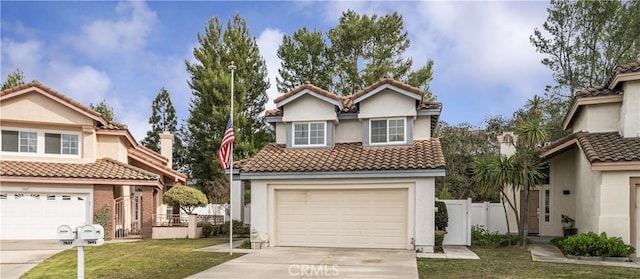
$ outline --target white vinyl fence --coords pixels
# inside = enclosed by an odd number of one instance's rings
[[[503,205],[500,203],[494,203],[484,202],[482,203],[472,203],[470,212],[471,218],[471,225],[477,226],[481,226],[490,232],[494,232],[507,233],[507,227]],[[508,207],[507,210],[511,210]]]
[[[481,226],[485,229],[491,232],[507,233],[507,228],[504,211],[502,204],[485,202],[481,203],[472,203],[470,198],[466,200],[440,200],[446,203],[449,220],[446,234],[443,243],[445,245],[471,245],[471,226]]]

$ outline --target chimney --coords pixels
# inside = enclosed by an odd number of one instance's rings
[[[165,131],[160,134],[160,151],[161,155],[169,159],[168,160],[167,166],[171,168],[172,168],[172,159],[173,147],[174,135],[167,131]]]
[[[512,155],[516,153],[515,145],[517,141],[517,136],[512,132],[504,132],[503,134],[497,137],[499,144],[499,151],[501,155],[511,156]]]

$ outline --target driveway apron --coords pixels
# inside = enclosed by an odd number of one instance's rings
[[[415,252],[406,250],[368,249],[322,248],[306,248],[279,247],[264,249],[254,253],[248,254],[186,278],[194,279],[201,278],[224,278],[233,279],[238,278],[263,279],[321,278],[402,278],[409,279],[418,278]]]
[[[58,248],[57,240],[4,240],[0,242],[0,278],[18,278],[41,262],[45,259],[64,249],[59,247]]]

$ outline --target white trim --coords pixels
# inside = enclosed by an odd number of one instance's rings
[[[243,180],[265,180],[280,179],[284,180],[293,179],[316,179],[339,178],[420,178],[441,176],[445,176],[445,171],[444,167],[439,169],[425,169],[403,170],[382,170],[360,171],[337,171],[315,172],[241,172],[240,177]]]
[[[342,103],[342,102],[317,93],[312,90],[308,89],[305,89],[301,91],[277,103],[276,102],[276,107],[279,108],[289,103],[306,94],[310,95],[337,106],[341,109],[343,108]]]
[[[292,122],[291,140],[291,146],[296,148],[303,147],[326,147],[327,145],[327,127],[326,122],[320,121],[315,121],[313,122]],[[321,144],[311,144],[309,143],[311,139],[311,124],[322,124],[323,128],[323,143]],[[296,144],[296,125],[306,125],[308,129],[308,131],[307,144]]]
[[[415,93],[410,92],[401,88],[394,86],[390,84],[384,84],[366,93],[362,96],[357,98],[353,101],[355,105],[356,104],[372,96],[385,89],[391,89],[396,92],[407,96],[417,100],[422,100],[422,96],[419,95]]]
[[[388,145],[394,145],[403,144],[407,143],[407,123],[406,118],[401,117],[399,118],[381,118],[369,119],[368,124],[369,122],[369,145],[373,146]],[[386,120],[386,135],[387,141],[385,142],[373,142],[372,139],[372,122],[375,121],[384,121],[382,120]],[[388,122],[392,120],[402,120],[403,122],[403,141],[390,141],[390,136],[389,132],[390,126]]]
[[[81,158],[83,145],[82,144],[83,140],[83,136],[82,132],[77,131],[61,130],[41,129],[35,128],[26,128],[10,126],[3,126],[1,130],[4,131],[8,131],[29,132],[36,133],[36,152],[22,152],[2,151],[0,148],[0,154],[12,155],[17,156],[38,156],[62,158]],[[45,133],[53,134],[57,134],[61,135],[60,150],[62,153],[62,135],[76,135],[78,138],[78,154],[57,154],[45,153]],[[18,149],[20,145],[20,138],[18,138]],[[0,146],[2,143],[2,138],[0,135]]]

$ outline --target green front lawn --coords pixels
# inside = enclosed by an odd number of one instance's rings
[[[640,269],[583,265],[564,264],[533,262],[529,252],[516,247],[495,248],[497,249],[473,247],[472,250],[482,259],[478,260],[453,260],[431,259],[418,259],[418,270],[420,278],[468,278],[472,279],[485,278],[578,278],[582,279],[589,278],[640,278]]]
[[[180,239],[178,240],[150,240],[121,243],[110,243],[95,247],[85,247],[85,278],[111,278],[115,279],[138,278],[183,278],[242,255],[234,253],[231,257],[228,253],[196,252],[192,250],[204,247],[225,243],[227,239]],[[27,273],[21,278],[77,278],[77,249],[73,248],[61,252],[46,260]]]

